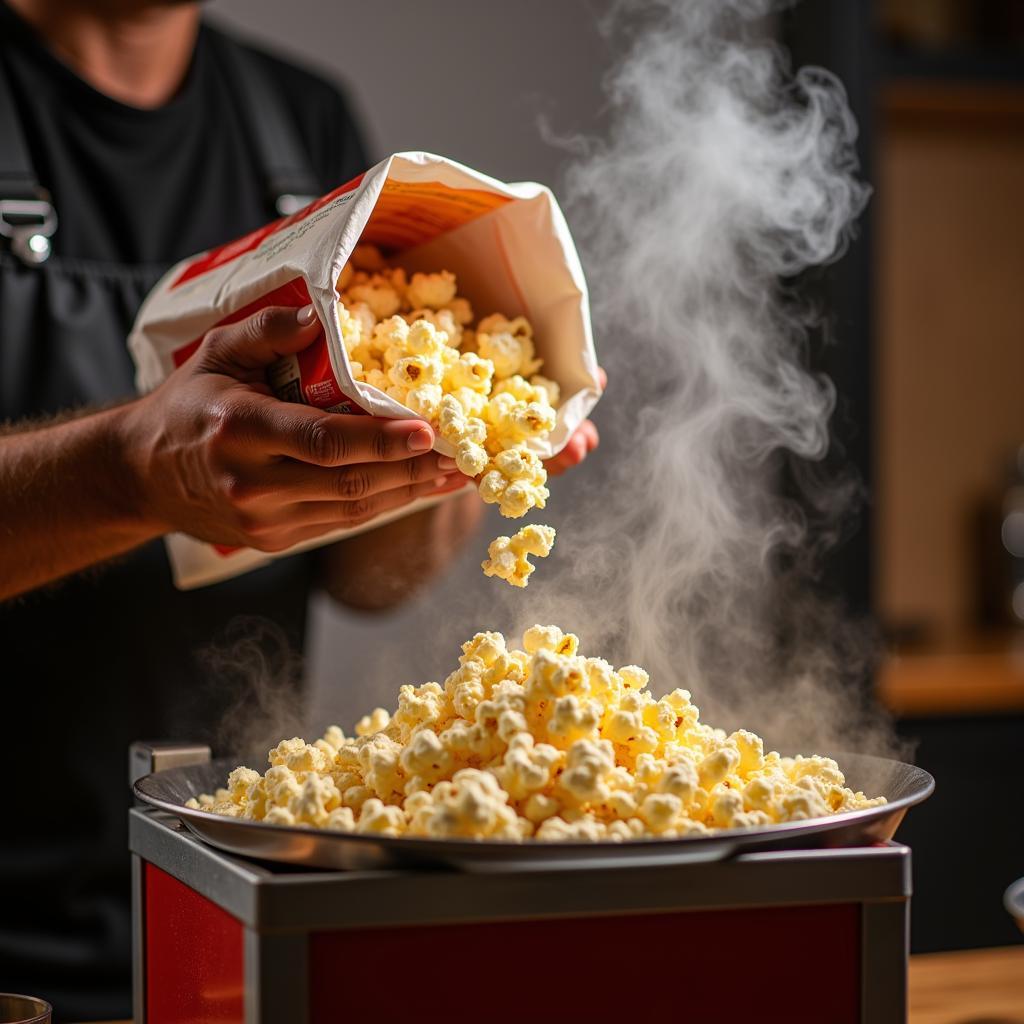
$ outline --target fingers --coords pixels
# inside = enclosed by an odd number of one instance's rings
[[[439,493],[447,487],[448,481],[444,479],[431,480],[395,488],[353,501],[308,501],[295,506],[289,513],[299,527],[325,525],[331,528],[350,527],[361,525],[387,512],[403,506],[420,498]]]
[[[601,388],[603,390],[607,388],[608,379],[606,371],[601,367],[599,365],[597,372]]]
[[[308,406],[250,395],[235,402],[247,408],[238,411],[240,439],[259,447],[262,454],[283,456],[319,467],[338,467],[366,463],[390,462],[410,459],[431,450],[434,442],[434,432],[426,421],[412,419],[404,420],[330,413]]]
[[[595,425],[589,420],[584,420],[570,438],[565,447],[551,459],[544,462],[549,476],[557,476],[583,461],[589,453],[597,448],[599,444],[599,436]]]
[[[313,342],[322,330],[314,308],[311,304],[300,308],[268,306],[237,323],[215,328],[207,333],[197,353],[197,367],[208,372],[222,373],[247,381],[251,378],[262,380],[262,371],[283,356],[303,350]]]
[[[447,464],[454,461],[430,452],[407,459],[395,462],[359,463],[346,467],[326,468],[292,460],[281,462],[268,468],[264,478],[268,489],[287,496],[288,500],[332,504],[341,501],[358,501],[386,492],[422,483],[446,483],[454,469]]]
[[[364,525],[383,515],[418,499],[445,494],[465,486],[466,478],[460,474],[454,474],[458,479],[433,480],[398,488],[356,501],[312,501],[290,506],[272,522],[264,522],[245,539],[252,546],[268,552],[277,552],[339,529],[350,529]]]

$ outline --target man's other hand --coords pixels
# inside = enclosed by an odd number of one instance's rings
[[[594,451],[599,446],[599,435],[596,427],[592,421],[585,419],[574,432],[563,449],[544,463],[549,476],[558,476],[582,462],[590,452]],[[598,374],[602,390],[607,387],[607,375],[603,368],[598,367]]]

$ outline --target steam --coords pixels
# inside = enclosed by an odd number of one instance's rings
[[[818,314],[788,286],[793,277],[842,255],[870,190],[857,179],[856,130],[839,80],[821,68],[789,72],[786,55],[763,31],[776,6],[771,0],[616,0],[604,24],[626,46],[607,79],[607,135],[603,141],[575,140],[562,196],[587,269],[600,353],[611,383],[597,414],[603,437],[599,454],[556,486],[543,520],[559,528],[556,548],[522,593],[481,578],[477,543],[454,578],[360,639],[373,654],[372,672],[334,665],[331,718],[350,724],[352,706],[393,705],[398,684],[443,677],[453,667],[459,643],[481,629],[501,629],[511,639],[534,622],[556,623],[581,635],[584,652],[646,667],[656,693],[687,686],[711,724],[755,729],[780,751],[892,751],[887,724],[861,700],[863,671],[874,650],[869,629],[814,593],[818,557],[840,534],[858,498],[858,485],[848,472],[837,476],[823,470],[836,394],[831,382],[806,370],[808,337]],[[274,704],[247,718],[273,722],[267,742],[289,733],[272,686],[257,686]]]
[[[841,256],[870,190],[856,178],[855,127],[841,83],[827,71],[808,67],[790,75],[785,52],[761,33],[775,4],[762,0],[619,0],[607,15],[607,31],[630,35],[627,50],[607,78],[609,132],[605,141],[575,142],[565,190],[568,212],[587,270],[600,351],[612,382],[602,407],[605,469],[558,532],[561,578],[531,583],[527,618],[572,626],[574,614],[590,653],[619,652],[648,669],[658,690],[688,685],[714,724],[742,724],[765,731],[782,747],[880,747],[885,730],[869,722],[847,682],[860,673],[870,646],[862,628],[812,594],[815,556],[836,536],[853,494],[849,476],[823,483],[807,466],[825,457],[836,396],[830,381],[805,369],[807,338],[816,313],[786,290],[786,279]],[[783,474],[802,485],[815,521],[809,524],[796,501],[781,497]]]
[[[265,618],[253,616],[238,616],[230,622],[223,637],[199,651],[199,660],[209,685],[204,697],[217,705],[221,717],[212,742],[217,755],[259,753],[257,763],[262,765],[264,752],[277,744],[283,737],[306,734],[301,697],[302,663],[283,629]]]

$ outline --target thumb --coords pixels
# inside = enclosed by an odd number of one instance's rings
[[[197,353],[197,369],[206,372],[226,374],[244,381],[263,380],[263,370],[283,356],[301,351],[309,346],[322,331],[313,304],[298,308],[269,306],[236,323],[215,328],[207,333]]]

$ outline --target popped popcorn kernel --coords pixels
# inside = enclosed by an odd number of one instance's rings
[[[526,448],[514,448],[500,452],[492,458],[479,482],[478,490],[485,503],[498,505],[502,515],[508,518],[520,518],[533,508],[543,509],[550,494],[546,486],[547,474],[539,458]]]
[[[368,715],[361,718],[354,728],[357,736],[368,736],[380,732],[388,726],[390,719],[390,715],[385,709],[378,707]]]
[[[379,273],[369,275],[357,270],[342,297],[346,305],[358,302],[364,302],[378,321],[395,315],[401,306],[401,297],[399,292],[394,286],[393,280]]]
[[[407,292],[408,303],[413,307],[427,307],[437,310],[446,306],[455,299],[456,289],[456,280],[455,275],[445,270],[437,273],[414,273],[410,280]]]
[[[528,556],[545,557],[551,552],[555,537],[555,529],[546,526],[528,525],[517,532],[513,537],[500,536],[488,546],[488,558],[481,564],[485,575],[501,579],[516,587],[526,587],[535,568]]]
[[[187,808],[272,824],[390,836],[428,836],[507,841],[629,841],[634,838],[704,836],[722,829],[758,828],[874,806],[885,801],[848,788],[839,764],[823,756],[781,757],[747,729],[726,734],[701,722],[688,690],[676,689],[656,700],[646,671],[632,664],[616,669],[604,659],[580,655],[578,637],[552,625],[534,625],[524,632],[522,649],[509,648],[502,633],[482,630],[462,645],[457,666],[444,681],[401,686],[394,714],[379,707],[358,722],[353,739],[333,725],[313,744],[294,736],[270,749],[264,774],[240,765],[229,774],[226,787],[188,800]]]
[[[510,320],[500,314],[494,314],[483,319],[477,324],[476,343],[480,355],[493,363],[495,376],[499,378],[509,377],[516,374],[527,377],[537,372],[542,364],[541,360],[536,359],[531,326],[524,316]]]

